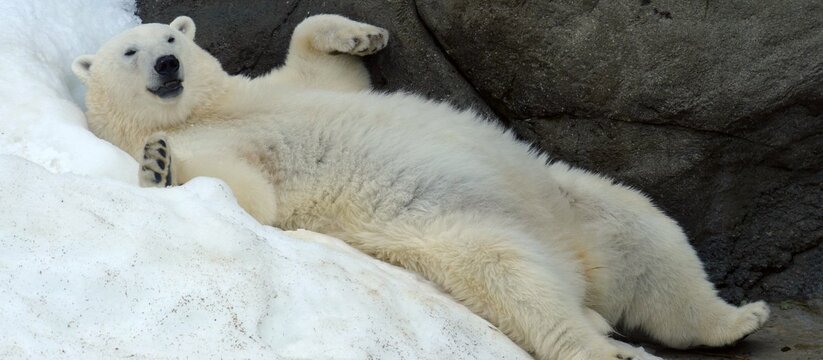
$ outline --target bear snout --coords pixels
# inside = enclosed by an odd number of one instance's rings
[[[157,73],[161,76],[165,78],[175,76],[179,69],[179,62],[177,58],[173,55],[166,55],[158,58],[155,64],[154,68]]]
[[[166,55],[158,57],[155,63],[154,69],[158,76],[152,80],[147,88],[148,91],[163,99],[171,99],[176,97],[181,94],[183,89],[182,81],[180,74],[180,61],[173,55]]]

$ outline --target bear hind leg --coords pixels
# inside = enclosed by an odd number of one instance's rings
[[[732,344],[761,327],[768,317],[769,309],[765,303],[758,302],[739,307],[727,303],[718,296],[712,283],[708,281],[701,262],[679,225],[657,208],[643,195],[637,191],[615,183],[611,180],[558,162],[549,166],[554,178],[568,193],[576,210],[584,221],[584,231],[592,235],[593,247],[602,256],[603,268],[609,270],[594,279],[590,304],[613,325],[619,322],[628,330],[639,329],[666,345],[675,348],[685,348],[702,345],[717,346]]]
[[[637,248],[644,258],[645,269],[635,278],[636,289],[623,321],[627,328],[639,328],[667,346],[680,349],[698,346],[723,346],[733,344],[762,327],[769,315],[769,308],[763,300],[739,307],[729,304],[718,296],[713,284],[707,280],[707,276],[697,255],[678,226],[662,215],[657,222],[647,218],[645,223],[658,227],[649,231],[640,231],[635,235],[650,241],[642,241],[643,245]],[[657,239],[650,238],[657,235]]]
[[[432,226],[426,230],[407,234],[383,233],[367,236],[361,232],[353,243],[362,250],[382,259],[418,272],[437,283],[468,308],[491,322],[526,350],[531,351],[541,360],[658,359],[642,350],[626,345],[618,346],[605,335],[608,327],[603,318],[595,313],[587,313],[583,303],[584,284],[572,260],[563,258],[558,254],[546,253],[538,243],[525,234],[500,227],[486,227],[475,225],[493,222],[473,220],[462,225]]]

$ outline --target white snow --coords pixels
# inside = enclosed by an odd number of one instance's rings
[[[136,183],[137,175],[132,169],[137,166],[127,155],[110,144],[96,139],[85,127],[85,119],[81,110],[76,104],[83,100],[82,86],[70,70],[71,61],[79,55],[94,52],[104,41],[126,28],[140,23],[134,14],[134,1],[66,0],[1,0],[0,5],[0,103],[0,153],[12,154],[31,160],[55,172],[68,172],[106,176]]]
[[[0,358],[182,358],[387,359],[530,359],[527,354],[489,324],[417,276],[361,254],[339,240],[306,231],[286,232],[259,224],[241,210],[223,182],[202,177],[174,189],[149,189],[136,186],[137,164],[123,152],[87,132],[81,108],[82,88],[69,69],[75,56],[93,52],[105,39],[138,23],[131,0],[1,0],[0,5],[0,286]]]

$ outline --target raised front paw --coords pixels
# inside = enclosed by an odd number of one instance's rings
[[[139,177],[140,185],[144,187],[167,187],[173,185],[172,160],[165,134],[155,134],[148,138],[145,145],[140,170]]]
[[[363,56],[373,54],[386,47],[389,39],[389,34],[388,30],[368,24],[357,22],[338,16],[327,16],[329,17],[318,19],[327,23],[323,30],[315,35],[314,43],[317,49],[332,54],[349,54],[359,56]]]

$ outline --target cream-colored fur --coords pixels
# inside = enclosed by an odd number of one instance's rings
[[[193,43],[195,27],[191,19],[182,16],[169,25],[145,24],[113,38],[96,54],[79,57],[72,68],[87,85],[88,126],[98,135],[123,148],[141,162],[141,183],[147,187],[183,183],[196,176],[215,176],[228,183],[242,206],[259,221],[286,229],[304,228],[332,235],[373,256],[423,274],[482,317],[490,321],[538,358],[559,360],[652,359],[644,351],[609,339],[606,334],[617,324],[644,331],[666,345],[679,348],[728,345],[761,327],[770,312],[762,301],[737,308],[720,300],[678,225],[653,206],[644,195],[608,179],[538,155],[493,121],[409,94],[371,93],[368,75],[356,56],[380,51],[389,39],[385,30],[329,14],[307,18],[295,30],[285,65],[258,79],[226,75],[217,60]],[[184,90],[179,96],[164,100],[146,90],[158,81],[153,69],[157,57],[172,54],[179,58]]]

